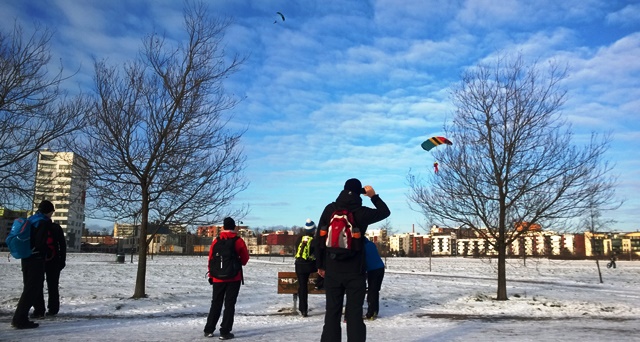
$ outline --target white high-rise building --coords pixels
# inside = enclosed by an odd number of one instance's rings
[[[34,196],[34,211],[42,200],[47,199],[55,205],[55,212],[52,219],[61,226],[65,234],[68,251],[80,251],[82,234],[85,224],[85,209],[87,169],[87,163],[85,159],[71,152],[53,152],[46,150],[41,150],[38,156],[38,160]]]

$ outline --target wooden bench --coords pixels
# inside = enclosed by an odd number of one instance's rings
[[[297,311],[298,285],[298,281],[297,276],[295,272],[278,272],[278,279],[277,294],[293,294],[293,308],[294,312]],[[309,278],[308,285],[308,294],[325,294],[325,289],[317,290],[315,288],[315,281],[318,276],[318,273],[312,273]]]

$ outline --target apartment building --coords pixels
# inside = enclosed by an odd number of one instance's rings
[[[62,227],[67,241],[67,247],[69,251],[80,251],[82,231],[85,225],[86,182],[88,174],[88,165],[85,159],[71,152],[54,152],[47,150],[39,151],[34,193],[34,211],[42,200],[47,199],[53,203],[56,210],[52,219]]]

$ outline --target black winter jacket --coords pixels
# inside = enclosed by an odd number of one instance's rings
[[[370,198],[375,209],[363,206],[361,196],[350,191],[342,190],[335,202],[328,204],[325,208],[320,218],[316,235],[319,241],[319,233],[322,228],[328,227],[332,215],[335,210],[346,209],[353,213],[354,221],[364,238],[367,229],[369,225],[383,220],[390,216],[390,211],[387,205],[377,194]],[[328,272],[347,273],[365,273],[364,254],[363,249],[359,252],[351,259],[338,261],[331,259],[323,245],[319,242],[316,249],[316,264],[318,269],[323,269]]]
[[[54,263],[59,265],[60,269],[64,268],[66,264],[66,254],[67,250],[66,241],[63,230],[60,225],[56,223],[52,223],[51,228],[51,232],[47,240],[48,247],[47,254],[47,262]]]
[[[27,259],[31,258],[38,259],[44,259],[47,255],[48,246],[47,245],[47,240],[49,232],[52,226],[52,222],[50,218],[43,214],[38,212],[33,216],[39,215],[46,216],[38,221],[35,226],[32,227],[30,236],[30,240],[32,251],[32,255]]]

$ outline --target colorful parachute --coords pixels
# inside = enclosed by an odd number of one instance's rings
[[[448,138],[436,136],[428,139],[421,144],[421,146],[424,150],[429,151],[433,148],[442,144],[452,145],[452,142],[447,139]]]

